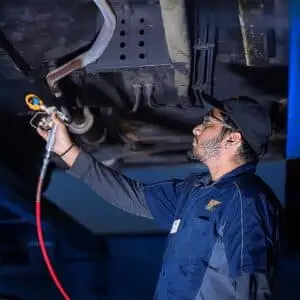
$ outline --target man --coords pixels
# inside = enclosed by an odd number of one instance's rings
[[[71,142],[65,126],[54,116],[54,121],[58,126],[54,151],[70,166],[68,172],[81,179],[107,201],[120,208],[133,214],[148,218],[153,218],[164,228],[170,231],[154,299],[162,300],[175,299],[203,299],[207,300],[232,299],[270,299],[276,261],[278,244],[278,219],[279,207],[277,200],[269,188],[254,173],[259,156],[265,152],[271,132],[270,120],[267,113],[259,103],[247,97],[240,97],[220,102],[214,99],[207,99],[210,108],[202,123],[193,129],[194,140],[193,145],[194,155],[208,167],[209,175],[192,174],[184,180],[169,180],[152,184],[143,184],[128,178],[98,162]],[[39,129],[39,134],[47,140],[47,132]]]

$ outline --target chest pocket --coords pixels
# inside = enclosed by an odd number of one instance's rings
[[[206,269],[209,260],[211,245],[212,245],[211,240],[212,221],[204,217],[192,217],[186,220],[183,220],[179,229],[176,243],[174,245],[172,262],[169,266],[170,270],[169,277],[169,283],[168,292],[177,294],[174,299],[194,299]],[[174,298],[170,297],[168,298],[172,299]]]
[[[209,199],[213,198],[211,194],[211,189],[203,190],[195,187],[194,183],[188,198],[185,202],[185,205],[182,209],[182,223],[177,234],[179,235],[175,246],[176,257],[179,262],[186,261],[197,261],[201,260],[204,261],[208,260],[212,243],[213,235],[213,217],[214,213],[205,209],[202,203],[206,203]]]
[[[184,260],[193,261],[199,259],[207,260],[209,256],[209,252],[211,243],[211,238],[212,222],[209,218],[205,217],[192,217],[186,220],[183,220],[181,229],[179,232],[180,235],[179,240],[176,246],[177,257],[179,261],[186,261]]]

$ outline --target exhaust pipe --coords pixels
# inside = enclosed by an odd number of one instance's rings
[[[83,68],[93,62],[97,60],[103,54],[111,40],[113,36],[116,26],[116,17],[106,0],[93,0],[99,9],[102,14],[104,18],[104,23],[95,41],[90,49],[76,57],[70,61],[59,67],[53,70],[47,74],[46,78],[48,85],[52,91],[55,91],[56,83],[60,80],[76,70]]]

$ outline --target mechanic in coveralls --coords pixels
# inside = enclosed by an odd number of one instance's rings
[[[184,180],[169,180],[151,184],[145,184],[132,180],[100,163],[71,142],[66,126],[53,116],[54,121],[58,126],[54,151],[62,158],[69,167],[67,172],[79,178],[108,202],[130,213],[143,217],[155,219],[160,226],[169,230],[168,240],[154,298],[159,300],[180,299],[189,300],[196,299],[215,300],[224,299],[255,300],[270,299],[279,243],[278,230],[280,205],[273,193],[255,174],[258,158],[265,153],[271,133],[271,124],[267,111],[258,103],[247,96],[220,101],[213,99],[207,99],[209,109],[202,122],[193,129],[193,150],[196,157],[209,168],[209,174],[192,174]],[[38,133],[46,140],[47,132],[38,128]]]

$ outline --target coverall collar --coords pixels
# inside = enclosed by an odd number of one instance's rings
[[[251,162],[242,165],[227,173],[217,180],[218,181],[212,182],[210,173],[200,179],[200,181],[204,186],[213,185],[224,182],[231,179],[244,173],[255,173],[257,164],[256,162]]]

